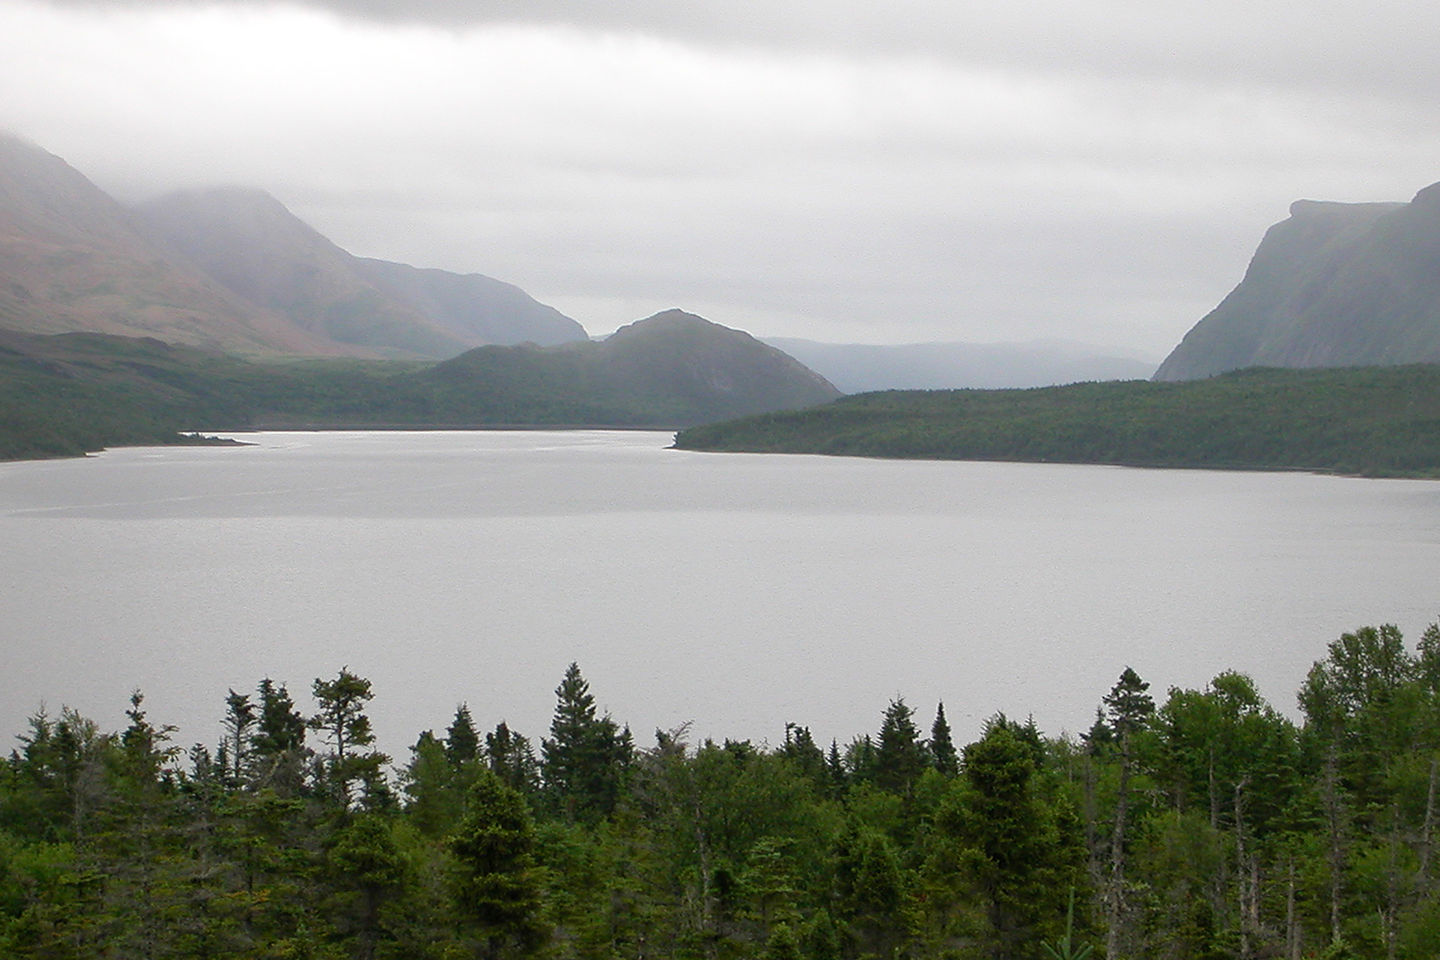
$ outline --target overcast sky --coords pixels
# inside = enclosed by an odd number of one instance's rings
[[[1294,199],[1405,200],[1440,176],[1440,3],[1346,0],[1039,0],[1009,3],[956,0],[738,0],[709,4],[591,0],[355,0],[313,3],[0,0],[0,125],[61,156],[124,201],[215,183],[260,186],[352,253],[508,279],[599,333],[673,305],[755,333],[847,342],[1084,340],[1159,358],[1239,280],[1258,239]]]

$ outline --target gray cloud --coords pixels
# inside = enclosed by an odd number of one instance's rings
[[[534,0],[522,4],[507,0],[295,0],[299,4],[346,18],[457,29],[499,25],[533,25],[615,33],[640,33],[704,45],[716,44],[872,56],[918,56],[983,64],[1140,77],[1199,78],[1207,82],[1332,88],[1345,91],[1384,90],[1420,97],[1433,93],[1433,40],[1440,35],[1440,7],[1401,0],[1380,0],[1362,5],[1336,0],[1315,0],[1301,9],[1288,0],[1233,2],[1189,0],[1036,0],[1021,4],[958,4],[950,0],[901,0],[883,5],[860,0],[756,0],[727,4],[683,4],[665,0]],[[285,5],[258,0],[48,0],[55,5],[88,8],[259,8]]]
[[[179,0],[93,5],[15,0],[0,8],[0,121],[50,148],[128,200],[182,186],[234,181],[267,188],[344,246],[362,254],[499,276],[570,312],[596,332],[677,304],[756,332],[875,342],[1068,336],[1164,351],[1237,281],[1261,233],[1299,195],[1347,200],[1404,199],[1440,174],[1429,48],[1440,14],[1419,3],[1350,9],[1325,0],[1298,17],[1278,5],[1045,1],[1030,5],[733,3],[720,14],[677,4],[530,3],[522,10],[495,3],[194,4]]]

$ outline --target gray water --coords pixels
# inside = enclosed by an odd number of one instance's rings
[[[1225,668],[1249,672],[1276,706],[1294,715],[1294,691],[1333,637],[1361,625],[1393,621],[1413,640],[1440,612],[1440,484],[1283,474],[1144,470],[1108,467],[699,454],[668,450],[669,434],[637,432],[440,432],[428,433],[262,433],[241,448],[122,449],[81,460],[0,464],[0,738],[21,732],[33,711],[71,706],[116,730],[132,688],[143,689],[151,721],[178,724],[177,743],[217,743],[227,688],[250,692],[265,675],[286,684],[306,710],[310,683],[345,666],[375,683],[371,712],[384,747],[402,760],[421,729],[443,730],[462,700],[485,729],[502,719],[537,741],[548,729],[555,689],[568,662],[578,661],[600,704],[648,746],[655,730],[693,723],[691,736],[781,741],[786,721],[808,725],[821,743],[876,731],[889,699],[903,695],[926,729],[940,699],[962,743],[994,712],[1033,717],[1047,733],[1082,732],[1122,668],[1133,665],[1160,699],[1170,685],[1198,687]]]

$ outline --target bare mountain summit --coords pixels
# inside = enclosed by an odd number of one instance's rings
[[[1385,365],[1440,361],[1440,183],[1421,190],[1410,203],[1354,204],[1300,200],[1291,206],[1289,218],[1269,228],[1240,284],[1186,335],[1154,375],[1160,380],[1194,379],[1249,366],[1312,367]]]

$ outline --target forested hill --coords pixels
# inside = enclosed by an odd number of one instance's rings
[[[745,334],[678,311],[670,311],[625,327],[606,341],[542,346],[482,347],[435,366],[423,362],[327,359],[252,361],[149,339],[90,334],[36,336],[0,330],[0,459],[76,455],[107,446],[175,442],[178,431],[300,427],[616,426],[666,428],[827,401],[839,395],[833,386],[786,355]]]
[[[1440,476],[1440,366],[1416,366],[1313,370],[1250,369],[1200,381],[1087,383],[1028,390],[893,391],[850,396],[822,407],[696,427],[677,434],[676,447],[691,450],[799,453],[886,457],[1120,464],[1156,467],[1299,469],[1376,476]]]
[[[1202,689],[1183,689],[1123,668],[1084,736],[1046,736],[1033,724],[995,715],[971,744],[956,744],[941,704],[919,716],[898,694],[877,717],[878,733],[828,743],[797,721],[769,744],[730,739],[687,744],[684,727],[640,741],[604,712],[575,663],[559,681],[550,731],[538,741],[462,703],[444,731],[420,731],[408,756],[389,758],[375,748],[369,704],[384,688],[346,670],[293,691],[271,680],[215,697],[218,741],[191,745],[133,696],[125,729],[110,733],[74,710],[36,711],[0,768],[0,957],[11,958],[316,958],[320,960],[617,960],[1082,960],[1254,960],[1284,958],[1429,960],[1440,955],[1440,865],[1434,856],[1440,804],[1440,627],[1430,626],[1411,648],[1393,626],[1361,628],[1332,642],[1299,689],[1297,722],[1270,704],[1245,674],[1223,671]]]

